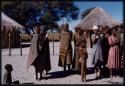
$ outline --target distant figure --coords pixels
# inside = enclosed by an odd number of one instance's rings
[[[61,36],[60,43],[60,48],[59,57],[59,61],[58,65],[62,67],[64,67],[64,72],[66,69],[66,64],[68,66],[68,70],[72,69],[71,68],[70,66],[72,65],[72,47],[71,43],[72,39],[72,33],[69,29],[69,25],[67,24],[63,25],[62,28]]]
[[[5,67],[6,72],[5,72],[3,80],[4,85],[5,84],[10,84],[8,85],[13,84],[19,84],[19,81],[18,80],[13,82],[12,81],[12,73],[11,73],[13,70],[13,68],[11,64],[6,64]]]
[[[82,82],[86,82],[86,71],[87,67],[86,63],[87,63],[88,54],[86,48],[86,41],[85,40],[80,43],[79,52],[79,57],[80,55],[79,61],[81,65],[81,78]]]
[[[81,40],[80,31],[81,33],[81,28],[80,27],[76,27],[75,30],[74,37],[73,35],[74,43],[74,53],[73,64],[72,62],[73,66],[73,69],[76,71],[80,71],[79,57],[79,48]]]
[[[36,79],[42,80],[40,79],[44,78],[42,76],[43,71],[45,70],[47,73],[51,68],[50,59],[49,44],[48,37],[46,37],[46,33],[45,31],[41,31],[40,27],[38,26],[34,29],[36,30],[36,34],[34,34],[32,39],[31,44],[30,50],[27,63],[27,70],[31,64],[32,65],[33,65],[35,69]],[[40,73],[40,78],[38,78],[38,73]]]

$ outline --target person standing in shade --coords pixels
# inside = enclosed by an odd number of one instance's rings
[[[68,66],[68,70],[72,69],[71,68],[72,62],[72,47],[71,43],[72,39],[72,33],[69,29],[69,25],[68,24],[64,24],[64,26],[63,24],[61,28],[62,28],[60,43],[59,59],[58,66],[60,66],[64,68],[64,71],[66,71],[66,66]]]

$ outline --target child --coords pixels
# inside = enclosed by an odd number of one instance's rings
[[[5,67],[6,70],[3,81],[5,85],[6,84],[19,84],[19,81],[18,80],[13,82],[12,81],[12,76],[11,72],[13,71],[13,68],[11,64],[6,64]]]
[[[11,64],[6,64],[5,67],[6,71],[4,77],[4,83],[7,84],[11,84],[12,82],[12,78],[11,73],[13,70],[13,68]]]
[[[88,56],[86,48],[85,40],[84,42],[81,42],[80,45],[79,50],[79,54],[80,56],[79,61],[81,65],[81,78],[82,82],[86,82],[86,68],[87,68],[86,64]]]

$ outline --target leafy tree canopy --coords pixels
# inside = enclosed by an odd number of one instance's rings
[[[73,2],[69,1],[48,1],[50,2],[46,1],[14,1],[16,2],[8,1],[2,1],[2,11],[7,15],[18,22],[19,23],[25,26],[25,27],[32,28],[35,23],[38,23],[43,24],[48,26],[48,30],[49,29],[56,27],[55,28],[57,27],[57,22],[64,18],[66,18],[68,21],[75,20],[78,18],[79,10],[80,9],[76,6],[75,6]]]

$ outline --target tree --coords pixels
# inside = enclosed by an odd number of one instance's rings
[[[2,11],[7,15],[15,20],[19,23],[29,28],[33,28],[34,23],[39,22],[40,24],[44,24],[48,26],[48,27],[52,26],[59,21],[64,18],[66,18],[68,21],[75,20],[78,18],[79,10],[80,9],[76,6],[75,6],[73,2],[67,1],[48,1],[50,2],[46,1],[18,1],[14,2],[8,1],[3,1],[2,4]]]
[[[93,8],[89,8],[85,10],[85,11],[81,13],[81,19],[84,19],[86,15],[87,16],[95,7],[91,7]]]

